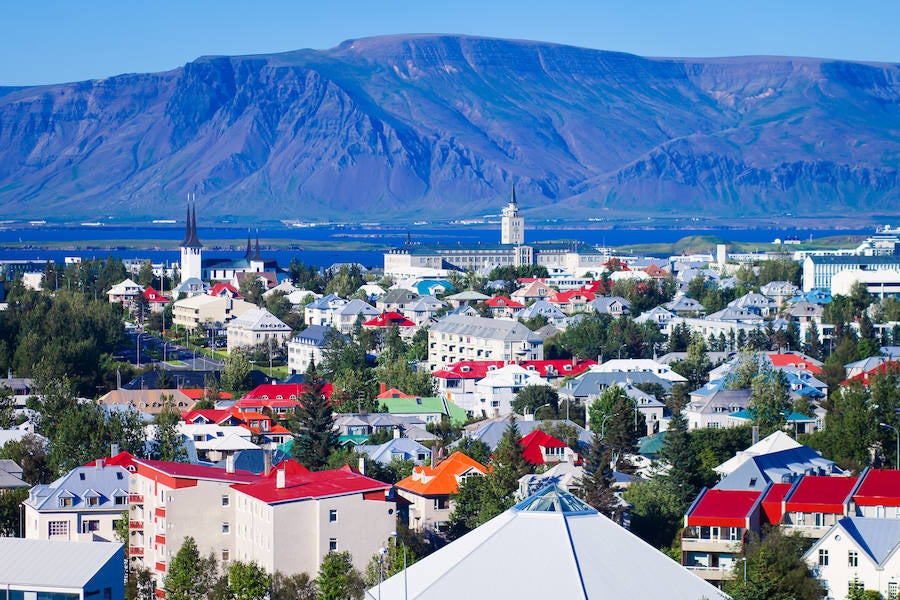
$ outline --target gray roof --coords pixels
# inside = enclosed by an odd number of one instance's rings
[[[458,315],[450,315],[441,319],[431,328],[432,332],[453,334],[508,341],[516,341],[523,340],[533,342],[541,342],[542,338],[529,330],[519,322],[515,321]]]
[[[337,335],[341,335],[337,330],[329,326],[315,325],[311,325],[293,337],[291,341],[307,345],[311,345],[317,347],[324,347],[327,341],[328,332],[330,331]]]
[[[384,295],[378,298],[377,302],[379,305],[390,304],[405,304],[414,300],[417,300],[420,296],[416,293],[407,289],[392,289],[387,291]]]
[[[324,310],[328,310],[332,302],[338,301],[345,304],[347,301],[334,294],[329,294],[314,300],[305,306],[306,308]]]
[[[900,545],[900,519],[879,519],[856,517],[849,517],[840,520],[837,525],[843,528],[872,559],[876,564],[881,565]]]
[[[423,311],[435,311],[448,305],[447,304],[433,296],[424,296],[408,304],[404,307],[406,311],[412,312]]]
[[[352,299],[337,311],[339,315],[356,315],[361,314],[374,317],[382,314],[379,310],[362,300],[357,298]]]
[[[799,446],[776,452],[750,457],[715,486],[716,489],[739,490],[763,490],[768,483],[791,483],[803,475],[842,475],[843,471],[836,466],[834,462],[824,458],[809,446]]]
[[[846,256],[826,255],[811,255],[806,258],[816,264],[855,265],[875,265],[896,264],[900,265],[900,256],[886,255],[871,256],[859,255]]]
[[[623,312],[630,312],[631,304],[625,298],[615,296],[611,297],[599,297],[587,304],[599,313],[608,313],[610,308],[613,304],[618,303],[623,306]]]
[[[403,460],[411,460],[415,462],[420,463],[417,459],[418,454],[425,453],[426,460],[430,460],[431,450],[414,440],[408,438],[402,437],[392,439],[382,444],[376,445],[359,445],[355,448],[358,453],[363,454],[367,454],[370,459],[380,464],[386,464],[391,462],[397,455],[401,456]]]
[[[117,561],[121,573],[124,562],[123,545],[119,543],[96,542],[55,541],[13,538],[0,538],[0,582],[5,585],[58,587],[63,588],[82,588],[111,560]]]
[[[495,420],[464,436],[471,439],[482,441],[492,449],[495,449],[509,425],[508,420]],[[560,423],[570,426],[575,427],[578,432],[578,437],[579,443],[587,445],[591,443],[592,436],[591,432],[579,426],[573,422],[565,420],[553,421],[530,421],[518,420],[516,423],[518,430],[523,437],[535,430],[539,428],[542,423]],[[460,442],[456,442],[452,446],[454,447]]]
[[[563,390],[565,394],[574,397],[589,397],[601,394],[604,389],[612,385],[625,384],[630,380],[633,385],[655,383],[660,385],[667,391],[671,389],[673,382],[662,378],[655,374],[646,372],[600,372],[588,371],[568,382]]]
[[[60,510],[60,498],[72,497],[72,510],[85,511],[108,511],[116,506],[114,498],[128,495],[129,481],[129,473],[124,467],[107,465],[102,467],[92,466],[76,468],[49,484],[35,486],[31,491],[29,497],[23,502],[38,510]],[[99,503],[93,507],[87,506],[86,497],[99,497]],[[128,506],[117,505],[124,509]]]
[[[566,317],[565,313],[558,307],[545,300],[538,300],[529,306],[521,310],[517,313],[516,317],[520,319],[529,319],[539,315],[549,318],[562,319]]]

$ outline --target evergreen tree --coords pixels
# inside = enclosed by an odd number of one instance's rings
[[[338,552],[330,551],[322,560],[316,581],[319,591],[319,600],[349,600],[363,597],[365,584],[362,575],[353,567],[352,558],[349,552]]]
[[[669,471],[663,477],[665,485],[669,488],[683,510],[687,508],[693,500],[701,487],[700,465],[696,452],[691,446],[691,440],[688,431],[687,422],[682,412],[678,410],[673,413],[670,420],[668,429],[665,433],[659,458],[670,466]]]
[[[171,396],[164,396],[162,409],[156,417],[156,426],[151,454],[152,458],[163,461],[178,462],[186,462],[188,457],[181,433],[177,428],[180,421],[180,415],[175,407]]]
[[[591,445],[584,459],[583,474],[577,483],[581,498],[604,515],[615,520],[620,512],[620,502],[613,492],[613,476],[610,464],[611,456],[609,451],[604,445],[599,433],[594,430]]]
[[[251,374],[251,365],[246,355],[240,351],[233,351],[225,361],[225,366],[221,378],[221,388],[237,396],[250,389],[252,385]]]
[[[699,334],[694,334],[687,348],[687,357],[683,360],[673,362],[671,366],[672,370],[686,378],[688,387],[692,391],[701,387],[707,383],[709,373],[712,369],[712,364],[707,355],[707,349],[702,338]]]
[[[734,600],[818,600],[824,596],[824,590],[818,580],[813,577],[807,565],[802,559],[803,554],[812,542],[797,534],[785,535],[775,526],[762,537],[753,533],[745,544],[746,565],[740,560],[735,560],[734,577],[726,582],[724,588]],[[746,584],[744,578],[744,570],[746,566]]]
[[[754,412],[755,423],[759,426],[761,435],[765,436],[783,427],[786,421],[784,413],[791,408],[789,396],[789,386],[786,375],[783,371],[768,367],[760,370],[759,374],[752,380],[749,406]]]
[[[195,600],[205,597],[209,582],[201,567],[201,559],[194,537],[187,536],[168,567],[164,583],[167,598],[175,600]]]
[[[511,417],[508,426],[495,449],[492,461],[493,468],[489,478],[497,498],[503,504],[508,504],[503,510],[512,505],[512,498],[518,487],[520,478],[532,471],[532,467],[528,464],[523,455],[522,438],[514,418]]]
[[[300,400],[300,406],[295,410],[298,426],[292,451],[293,457],[311,470],[320,470],[326,467],[330,453],[339,446],[338,437],[334,427],[334,416],[333,409],[323,393],[324,381],[320,379],[314,363],[311,364],[305,375],[305,388]]]

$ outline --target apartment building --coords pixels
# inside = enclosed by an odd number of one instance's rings
[[[431,370],[442,369],[452,363],[465,360],[499,360],[506,361],[543,360],[543,339],[520,323],[515,321],[456,315],[450,315],[440,320],[429,329],[429,363]]]

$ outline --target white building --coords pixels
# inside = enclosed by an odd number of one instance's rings
[[[229,322],[227,328],[227,349],[229,353],[238,348],[245,348],[263,345],[274,348],[282,345],[289,339],[292,332],[290,327],[264,308],[248,310]]]
[[[187,211],[186,228],[185,238],[180,247],[180,267],[181,281],[185,281],[189,279],[202,279],[202,245],[199,240],[197,235],[196,214],[196,206],[193,206],[193,215],[189,206]]]
[[[311,325],[287,342],[287,351],[288,355],[287,364],[290,374],[304,374],[313,361],[316,365],[321,365],[324,358],[324,350],[328,341],[329,329],[333,335],[341,335],[338,331],[328,326],[316,325]]]
[[[173,310],[173,323],[178,326],[193,329],[204,323],[223,324],[249,311],[257,309],[256,305],[240,299],[234,299],[227,297],[218,297],[200,294],[175,301],[172,306]]]
[[[900,271],[900,256],[891,255],[883,256],[820,256],[812,255],[806,257],[803,263],[802,285],[804,293],[816,289],[830,290],[832,286],[832,277],[841,271],[847,270],[858,271]]]
[[[473,407],[457,403],[462,408],[472,415],[491,418],[511,414],[512,410],[512,402],[520,390],[527,386],[536,385],[550,386],[537,372],[528,370],[517,364],[510,364],[494,370],[488,371],[484,378],[475,384],[477,402]]]
[[[498,360],[511,361],[543,359],[543,339],[520,323],[513,321],[458,315],[451,315],[441,319],[429,329],[429,362],[431,370],[442,368],[452,363],[464,360]]]
[[[129,509],[129,473],[123,466],[98,466],[78,467],[48,485],[38,485],[31,489],[29,496],[24,502],[25,537],[31,539],[74,541],[116,541],[116,524],[122,517],[122,513]]]
[[[661,378],[673,383],[683,383],[688,380],[671,369],[669,365],[660,363],[650,359],[613,359],[600,364],[591,366],[590,371],[602,373],[651,373]]]
[[[502,211],[501,226],[501,244],[510,244],[518,246],[524,244],[524,219],[519,215],[515,192],[515,187],[513,187],[510,202]]]

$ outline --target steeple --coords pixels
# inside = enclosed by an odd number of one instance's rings
[[[196,205],[193,206],[193,214],[190,205],[188,205],[187,210],[185,239],[180,246],[184,248],[201,248],[202,246],[198,238],[197,232],[196,215]]]
[[[259,234],[257,229],[256,235],[255,252],[252,258],[259,261],[263,260],[261,255],[260,248]]]
[[[182,242],[181,247],[188,247],[191,237],[191,213],[190,206],[188,203],[186,210],[187,210],[186,223],[186,229],[184,241]]]
[[[249,227],[248,229],[247,245],[244,257],[247,260],[253,260],[253,255],[251,237],[251,231]]]
[[[510,204],[515,205],[517,204],[516,195],[515,185],[513,182],[511,192],[511,197]]]

